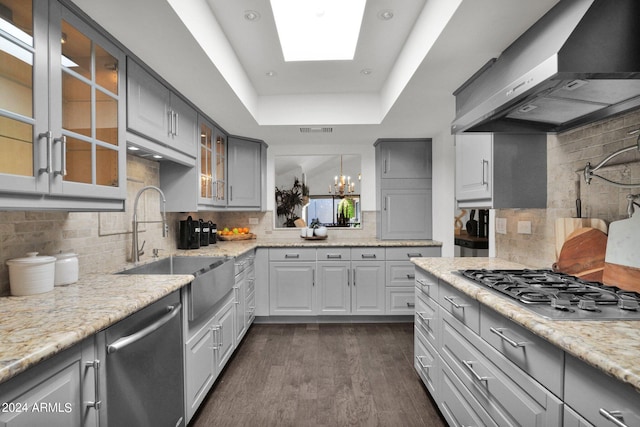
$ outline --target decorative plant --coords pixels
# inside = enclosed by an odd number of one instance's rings
[[[353,199],[348,197],[344,197],[338,204],[338,223],[341,225],[345,225],[350,219],[355,217],[355,204]]]
[[[294,177],[294,183],[291,189],[281,189],[276,187],[275,191],[276,203],[276,213],[278,217],[284,217],[285,221],[283,225],[286,227],[295,227],[295,220],[299,218],[296,212],[296,208],[303,206],[303,191],[306,186],[299,181],[297,177]],[[306,189],[308,193],[308,188],[306,188]]]

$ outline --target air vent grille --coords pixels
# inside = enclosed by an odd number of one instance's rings
[[[301,127],[300,130],[301,133],[331,133],[333,132],[333,128],[331,127]]]

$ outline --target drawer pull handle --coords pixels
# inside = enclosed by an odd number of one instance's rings
[[[457,297],[453,296],[444,296],[444,299],[458,309],[463,309],[466,307],[471,306],[468,304],[459,304],[454,301],[454,299]]]
[[[599,413],[605,418],[614,424],[619,427],[629,427],[623,421],[623,416],[621,411],[608,411],[600,407],[599,412]]]
[[[415,307],[415,303],[408,302],[406,303],[407,307],[411,308]]]
[[[300,256],[300,254],[285,254],[285,258],[299,258]]]
[[[420,284],[420,285],[424,287],[425,286],[429,287],[434,285],[434,283],[427,282],[423,279],[416,279],[416,282]]]
[[[340,254],[328,254],[326,255],[327,259],[341,259],[342,257],[342,255]]]
[[[506,336],[503,331],[506,329],[502,328],[498,328],[490,327],[490,331],[495,334],[499,336],[501,339],[505,341],[514,348],[523,347],[528,343],[524,341],[522,342],[517,342]]]
[[[431,365],[427,365],[423,364],[422,359],[426,356],[416,356],[416,358],[422,370],[427,370],[431,368],[432,367]]]
[[[366,259],[374,259],[376,258],[376,254],[369,254],[363,253],[362,255],[361,253],[361,258]]]
[[[474,377],[478,381],[488,381],[489,377],[483,377],[478,374],[474,369],[472,365],[472,364],[476,362],[472,361],[466,361],[462,360],[463,363]]]
[[[408,258],[413,258],[422,257],[422,255],[423,254],[415,252],[417,253],[407,253]]]
[[[430,321],[432,318],[425,317],[425,312],[416,312],[416,315],[420,318],[422,322],[426,323],[428,325]]]
[[[407,278],[407,279],[411,279],[411,280],[415,279],[415,274],[406,274]]]

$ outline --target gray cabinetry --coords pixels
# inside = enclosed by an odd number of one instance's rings
[[[381,256],[375,258],[362,257],[368,252],[357,248],[353,249],[351,266],[353,271],[353,279],[351,293],[351,310],[352,314],[370,315],[376,315],[385,314],[385,264]],[[368,249],[369,252],[374,249]]]
[[[253,295],[255,291],[254,284],[255,279],[254,258],[254,252],[252,251],[236,258],[235,263],[235,284],[234,288],[236,309],[235,314],[236,318],[235,322],[236,330],[236,342],[240,342],[246,333],[253,319],[253,315],[251,305],[253,300],[250,299]]]
[[[315,287],[316,275],[316,249],[307,249],[293,248],[289,249],[269,249],[270,315],[317,315],[317,299]]]
[[[351,292],[352,286],[350,254],[349,248],[335,248],[330,249],[317,249],[318,300],[319,306],[318,314],[323,315],[343,315],[350,314],[351,310]]]
[[[227,160],[228,170],[228,207],[236,209],[241,208],[245,210],[251,209],[258,210],[264,209],[263,199],[265,191],[266,175],[266,144],[261,141],[232,136],[228,140]]]
[[[546,134],[521,134],[517,135],[505,134],[473,134],[456,134],[456,197],[459,208],[546,208]]]
[[[621,383],[603,372],[590,366],[574,357],[567,355],[565,366],[565,392],[564,397],[565,403],[588,422],[595,426],[603,427],[620,426],[636,427],[640,426],[640,395],[631,386]]]
[[[396,240],[427,239],[432,238],[432,219],[431,140],[427,139],[393,140],[382,139],[375,142],[376,164],[376,182],[378,194],[377,208],[378,220],[377,237],[381,239]]]
[[[0,69],[0,92],[3,96],[0,118],[0,197],[4,209],[123,210],[126,193],[126,178],[125,111],[124,53],[83,20],[56,1],[28,0],[10,3],[16,10],[6,9],[21,19],[21,29],[9,23],[0,31],[0,37],[7,45]],[[92,67],[93,63],[105,65]]]
[[[97,426],[97,409],[91,406],[97,398],[94,380],[96,373],[93,366],[86,365],[93,361],[94,345],[93,338],[87,340],[30,369],[0,386],[0,426],[33,426],[40,425],[65,427],[78,426]]]
[[[386,259],[385,263],[386,277],[386,314],[413,315],[415,310],[415,298],[414,294],[415,280],[415,268],[414,264],[410,262],[410,258],[421,257],[439,257],[442,250],[438,247],[395,247],[393,248],[386,248]]]
[[[127,60],[127,80],[128,84],[127,99],[127,125],[130,130],[144,137],[158,142],[166,146],[195,158],[198,131],[196,110],[151,75],[132,59]]]

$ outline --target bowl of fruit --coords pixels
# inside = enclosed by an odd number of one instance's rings
[[[250,232],[250,229],[247,227],[225,227],[217,232],[219,240],[227,241],[238,240],[246,240],[255,239],[256,235]]]

